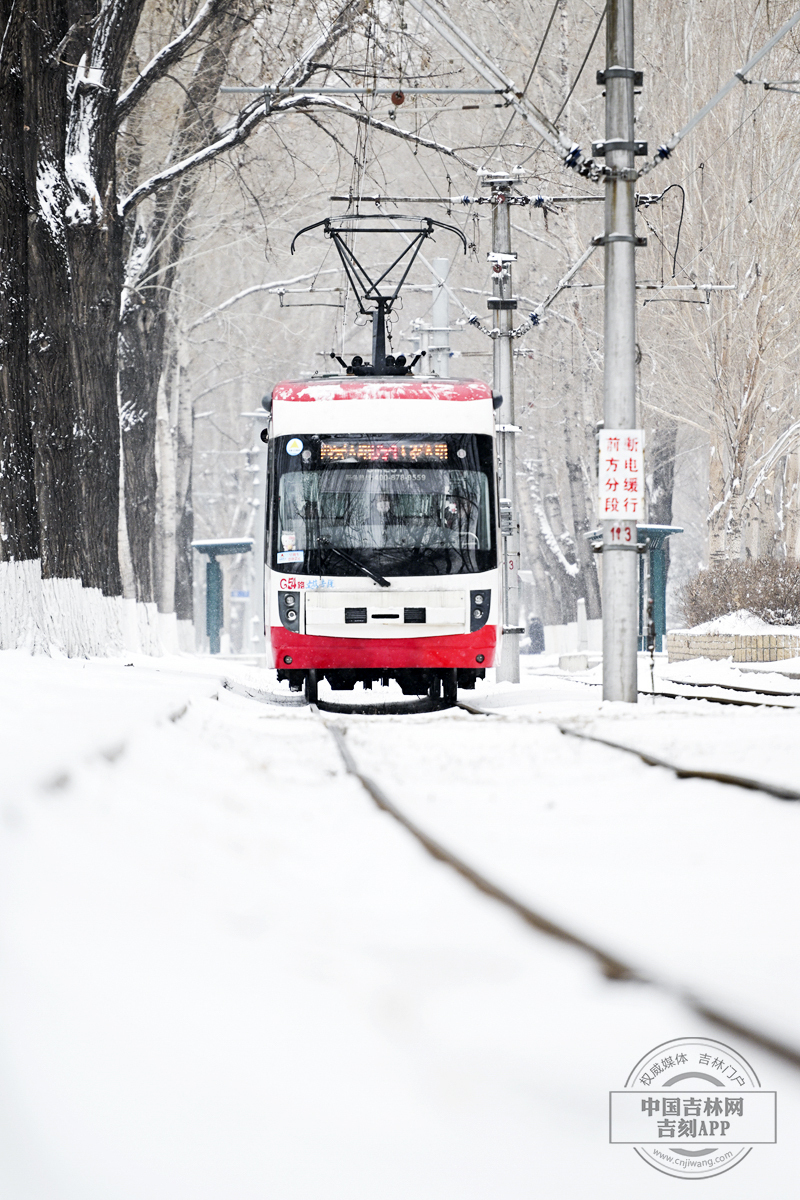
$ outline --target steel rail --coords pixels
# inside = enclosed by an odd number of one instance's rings
[[[786,691],[742,684],[724,683],[705,683],[701,682],[672,680],[664,678],[664,682],[673,684],[680,687],[720,687],[729,690],[778,697],[795,697],[800,699],[800,691]]]
[[[715,1025],[746,1039],[800,1070],[800,1049],[772,1034],[704,1000],[691,987],[649,974],[530,906],[483,874],[426,832],[394,803],[376,781],[360,769],[347,745],[344,734],[339,726],[322,720],[337,746],[346,771],[357,779],[379,809],[387,813],[412,835],[434,859],[449,867],[485,895],[511,910],[529,926],[590,956],[609,980],[647,985],[681,1003],[693,1012]]]
[[[712,703],[751,707],[778,708],[789,710],[800,708],[800,692],[789,692],[721,683],[686,683],[668,680],[677,687],[718,688],[722,690],[739,691],[756,695],[785,698],[790,700],[795,699],[798,703],[777,703],[771,699],[760,700],[708,695],[690,695],[662,690],[656,691],[646,688],[638,688],[638,694],[642,696],[654,696],[662,698],[694,700],[703,700]],[[573,676],[557,675],[551,672],[541,672],[541,677],[556,678],[594,688],[602,686],[598,681],[578,679]]]
[[[656,691],[640,688],[638,694],[644,696],[653,696],[664,698],[694,700],[704,700],[710,703],[738,706],[772,708],[778,708],[789,710],[800,708],[800,704],[782,704],[773,700],[750,700],[741,698],[704,695],[688,695],[677,692],[661,691]],[[727,685],[698,685],[696,686],[723,687]]]
[[[709,1022],[743,1038],[800,1070],[800,1049],[767,1031],[706,1001],[690,987],[648,973],[533,908],[483,874],[426,832],[394,803],[376,781],[360,769],[347,745],[343,731],[338,724],[324,720],[323,714],[314,704],[310,711],[320,718],[335,742],[346,771],[358,781],[379,809],[387,813],[412,835],[434,859],[449,867],[482,893],[512,911],[528,926],[591,957],[608,980],[647,985],[677,1001]],[[723,777],[704,772],[689,772],[620,744],[611,742],[556,724],[562,733],[600,742],[613,748],[636,754],[650,765],[665,766],[685,778],[690,774],[760,790],[768,790],[760,783],[733,776]],[[222,686],[248,698],[269,703],[286,704],[286,698],[224,678]],[[456,706],[477,715],[499,715],[459,702]],[[782,798],[800,799],[800,793],[787,794],[790,789],[783,789]]]
[[[557,723],[557,727],[563,735],[570,736],[598,744],[639,757],[647,765],[660,767],[671,771],[679,778],[697,778],[753,791],[761,791],[782,800],[793,801],[800,800],[800,791],[765,781],[729,773],[697,768],[682,767],[635,747]]]

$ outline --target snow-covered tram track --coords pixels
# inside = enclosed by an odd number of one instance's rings
[[[676,688],[705,689],[701,692],[654,690],[650,688],[638,688],[638,696],[688,700],[704,700],[711,703],[744,707],[794,709],[800,708],[800,691],[785,691],[717,682],[686,682],[666,679],[662,682],[672,683]],[[598,681],[581,679],[573,675],[566,676],[559,674],[538,671],[537,676],[552,678],[565,679],[584,686],[598,688],[603,685]],[[726,692],[743,692],[756,697],[769,697],[769,699],[754,699],[737,696],[713,695],[711,689]],[[470,707],[462,705],[470,711]]]
[[[751,791],[760,791],[779,799],[793,801],[800,800],[800,791],[770,782],[736,774],[700,768],[692,768],[676,764],[639,748],[621,743],[562,724],[558,724],[559,731],[565,735],[575,737],[636,756],[648,766],[660,767],[670,771],[681,779],[702,779]]]
[[[357,779],[377,807],[395,820],[431,857],[449,868],[481,893],[515,914],[530,928],[575,949],[595,962],[605,977],[612,981],[638,983],[674,1000],[727,1033],[747,1040],[800,1070],[800,1048],[714,1000],[703,997],[703,989],[684,983],[659,972],[636,965],[635,957],[610,951],[597,938],[582,935],[570,922],[551,918],[542,908],[531,905],[451,848],[443,839],[427,831],[404,807],[393,800],[379,783],[360,766],[347,740],[341,717],[331,719],[313,704],[310,710],[334,739],[346,771]],[[554,719],[538,717],[535,724],[557,729],[560,733],[637,756],[648,765],[661,766],[682,779],[694,778],[768,793],[782,799],[800,799],[800,792],[736,775],[690,768],[655,757],[639,749],[587,733]],[[226,680],[225,686],[248,698],[267,703],[301,705],[305,702],[252,687],[242,688]],[[460,701],[452,711],[493,718],[501,722],[519,724],[519,717]],[[448,721],[447,713],[439,713],[435,719]]]
[[[585,937],[527,904],[491,879],[426,831],[389,797],[382,787],[359,767],[339,724],[327,721],[319,710],[314,710],[334,739],[347,772],[357,779],[376,805],[401,825],[432,857],[450,868],[479,891],[512,911],[530,927],[591,957],[610,981],[636,983],[650,987],[678,1002],[692,1012],[731,1034],[744,1038],[800,1070],[800,1049],[752,1023],[726,1011],[717,1004],[704,999],[698,989],[645,970],[606,949],[592,939]],[[474,713],[483,712],[471,706],[458,706]]]
[[[765,794],[784,801],[800,801],[800,790],[754,777],[677,763],[640,748],[587,732],[565,723],[551,720],[563,735],[578,738],[637,757],[648,766],[659,767],[671,772],[679,779],[698,779]],[[262,689],[245,686],[227,678],[221,683],[224,688],[243,697],[290,707],[305,707],[306,701],[300,696],[287,696],[282,693],[267,693]],[[475,716],[492,717],[502,720],[515,720],[510,715],[491,708],[483,708],[459,699],[454,707]],[[338,705],[330,710],[343,714],[363,715],[363,709],[357,706]],[[693,698],[659,693],[654,694],[678,699]],[[393,715],[403,715],[401,709],[392,710]],[[764,707],[798,707],[788,706],[768,705]],[[726,686],[713,684],[696,686]],[[649,692],[641,694],[654,695]]]
[[[671,772],[681,779],[699,779],[752,791],[759,791],[781,800],[792,801],[800,800],[800,790],[767,781],[733,773],[675,763],[640,748],[587,732],[562,722],[552,721],[563,735],[578,738],[635,756],[649,766],[660,767]],[[473,715],[494,716],[508,720],[508,716],[495,710],[481,708],[459,701],[458,707]]]
[[[724,696],[714,695],[707,692],[700,694],[695,694],[673,691],[640,689],[638,695],[645,697],[650,696],[660,698],[690,700],[704,700],[711,703],[744,707],[791,709],[800,709],[800,703],[782,702],[772,699],[747,699],[737,696]],[[718,684],[689,684],[680,686],[703,688],[715,688],[732,691],[747,690],[757,694],[778,695],[786,696],[791,700],[793,693],[759,693],[757,689],[741,689],[732,685]]]

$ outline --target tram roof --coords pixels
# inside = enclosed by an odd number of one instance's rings
[[[474,379],[444,379],[437,377],[405,376],[354,376],[314,377],[309,379],[284,381],[275,384],[272,393],[273,402],[298,402],[303,403],[363,400],[423,400],[461,402],[492,399],[492,388],[485,381]]]

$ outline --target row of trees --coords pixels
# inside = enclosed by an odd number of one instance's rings
[[[38,559],[44,578],[76,578],[110,596],[125,592],[187,617],[191,610],[193,398],[213,391],[221,453],[240,440],[241,386],[225,386],[224,356],[246,356],[259,341],[258,374],[285,373],[291,336],[320,349],[324,309],[282,319],[280,339],[263,344],[264,309],[238,305],[235,331],[219,296],[292,274],[280,248],[229,269],[224,234],[206,238],[217,254],[197,251],[202,228],[237,194],[267,230],[277,228],[279,193],[288,210],[308,190],[455,195],[477,193],[475,166],[527,164],[523,191],[549,194],[592,190],[566,172],[507,110],[423,99],[391,113],[376,102],[290,94],[234,100],[220,93],[222,84],[394,81],[472,86],[481,81],[398,0],[199,0],[186,6],[143,0],[0,0],[0,327],[0,560]],[[727,292],[649,292],[640,319],[640,402],[648,437],[650,521],[671,522],[675,489],[684,495],[698,446],[711,448],[711,555],[795,554],[800,536],[800,408],[796,391],[796,296],[800,258],[787,233],[794,219],[798,122],[793,98],[750,85],[723,104],[642,188],[681,184],[639,216],[651,243],[639,256],[639,276],[658,285],[725,284]],[[599,616],[597,568],[583,536],[594,523],[595,431],[601,417],[602,327],[601,258],[596,254],[553,307],[547,323],[528,337],[517,361],[523,479],[521,489],[526,556],[536,582],[536,605],[547,621],[569,620],[578,596]],[[676,2],[669,18],[640,5],[636,40],[646,79],[637,117],[652,146],[666,139],[786,16],[789,1]],[[602,100],[593,76],[604,60],[602,33],[577,78],[603,7],[558,0],[536,71],[530,75],[551,15],[508,0],[457,0],[450,13],[512,77],[528,84],[530,98],[584,146],[602,132]],[[582,204],[545,213],[517,210],[518,292],[538,302],[600,229],[602,205]],[[487,212],[474,206],[456,211],[474,247],[465,267],[454,267],[451,283],[468,311],[484,304],[466,289],[484,285]],[[792,41],[767,60],[775,78],[791,77]],[[247,146],[259,128],[269,132],[257,157]],[[303,350],[292,369],[316,365]],[[299,271],[320,268],[316,249]]]
[[[642,178],[640,190],[664,195],[661,202],[639,208],[638,227],[650,242],[637,256],[638,279],[657,289],[640,293],[638,404],[647,439],[649,521],[673,524],[676,502],[687,533],[674,544],[685,580],[705,559],[800,555],[800,416],[797,295],[800,282],[800,251],[796,238],[800,119],[796,95],[766,87],[757,79],[743,85],[706,118],[660,170]],[[593,522],[595,428],[602,415],[602,291],[575,289],[555,309],[539,355],[520,363],[520,377],[529,397],[525,415],[527,483],[523,496],[537,607],[547,622],[571,619],[576,596],[586,596],[590,614],[596,599],[593,563],[586,563],[584,531]],[[644,88],[637,104],[637,123],[652,149],[680,127],[791,14],[791,3],[712,3],[677,3],[667,18],[655,5],[637,8],[637,58],[644,70]],[[600,217],[592,204],[573,217],[567,210],[537,233],[551,283],[599,231]],[[560,106],[574,78],[574,43],[566,6],[561,6],[560,73],[542,74],[538,101],[548,112]],[[571,100],[564,115],[572,136],[583,145],[600,132],[599,89],[593,106],[588,86],[580,101]],[[797,37],[792,34],[758,67],[768,81],[796,79]],[[599,288],[602,264],[597,254],[574,283]],[[584,74],[604,64],[597,49]]]
[[[169,313],[196,190],[208,164],[231,154],[262,125],[294,109],[312,109],[315,101],[287,94],[272,101],[261,95],[220,119],[219,90],[238,47],[236,70],[287,88],[305,85],[342,39],[349,36],[370,5],[367,0],[312,4],[206,0],[191,6],[164,6],[144,1],[1,0],[0,101],[0,315],[3,331],[3,368],[0,374],[0,556],[7,560],[39,559],[44,578],[76,578],[110,596],[121,594],[119,531],[120,451],[123,447],[127,543],[136,597],[153,599],[156,504],[156,424],[159,390],[168,389],[177,350],[167,339]],[[177,483],[185,511],[190,505],[186,463]]]

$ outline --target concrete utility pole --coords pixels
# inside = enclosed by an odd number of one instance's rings
[[[612,170],[606,178],[605,218],[604,419],[605,429],[620,430],[636,428],[635,393],[635,257],[636,241],[634,227],[635,154],[647,152],[634,142],[634,37],[633,0],[609,0],[606,16],[606,141],[592,149],[605,153],[606,166]],[[621,519],[603,520],[603,699],[637,703],[637,584],[638,566],[636,521]]]
[[[434,285],[434,295],[431,313],[431,326],[429,330],[428,361],[432,373],[442,378],[450,378],[449,303],[448,293],[444,285],[450,269],[450,260],[446,258],[434,258],[430,263],[435,276],[442,281],[442,285]]]
[[[509,196],[516,177],[508,174],[486,172],[481,181],[491,187],[492,209],[492,250],[488,257],[492,266],[493,296],[487,303],[494,315],[493,364],[494,368],[493,389],[503,397],[497,428],[500,497],[503,609],[501,615],[503,632],[500,655],[496,669],[497,680],[516,683],[520,681],[519,640],[522,630],[519,624],[519,590],[520,538],[516,496],[516,465],[515,438],[518,431],[515,420],[512,338],[512,317],[517,303],[512,296],[512,263],[517,257],[511,250],[511,232]]]

